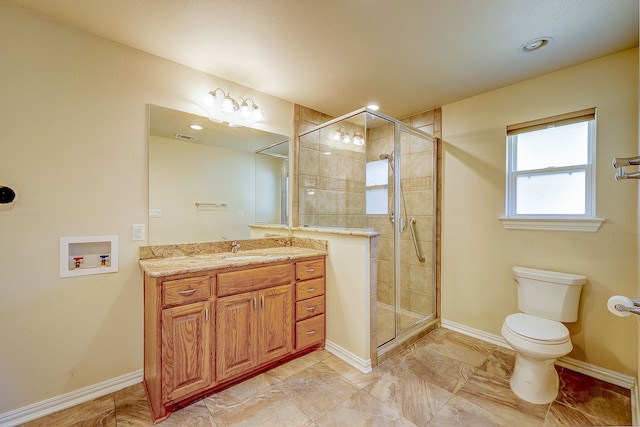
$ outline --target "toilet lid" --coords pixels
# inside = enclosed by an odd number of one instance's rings
[[[528,339],[548,343],[563,342],[569,339],[569,331],[563,324],[559,322],[541,318],[522,313],[517,313],[508,316],[505,321],[506,326],[514,333]]]

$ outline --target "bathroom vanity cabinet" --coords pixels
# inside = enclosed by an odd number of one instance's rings
[[[144,379],[154,422],[164,419],[176,408],[193,400],[272,367],[285,360],[304,354],[309,350],[323,347],[325,338],[325,256],[317,256],[264,264],[235,266],[179,274],[151,275],[145,271],[145,356]]]
[[[293,350],[292,323],[293,307],[293,264],[285,264],[218,274],[218,294],[221,298],[217,302],[217,354],[216,358],[217,378],[221,381],[227,380],[244,373],[256,367],[287,355]]]

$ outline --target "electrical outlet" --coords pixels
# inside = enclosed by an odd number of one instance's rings
[[[145,240],[145,225],[143,224],[133,224],[132,231],[132,240],[135,241],[140,241]]]
[[[243,218],[244,216],[244,211],[242,210],[237,210],[236,213],[236,217],[239,218]]]

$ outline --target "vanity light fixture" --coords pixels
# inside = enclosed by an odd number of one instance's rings
[[[261,110],[252,98],[239,97],[235,99],[231,97],[230,93],[220,88],[216,88],[207,95],[203,101],[204,107],[210,120],[217,122],[226,122],[232,127],[247,126],[257,122],[262,121],[264,117]]]
[[[339,128],[332,136],[332,140],[338,142],[340,141],[345,144],[353,143],[354,145],[359,146],[364,145],[365,141],[364,137],[361,133],[357,131],[351,132],[343,128]]]

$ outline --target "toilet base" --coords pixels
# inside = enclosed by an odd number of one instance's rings
[[[516,353],[514,370],[510,380],[510,385],[513,392],[522,399],[531,403],[538,404],[545,404],[554,400],[557,396],[559,388],[559,380],[557,372],[554,365],[555,359],[534,359],[520,353]]]

